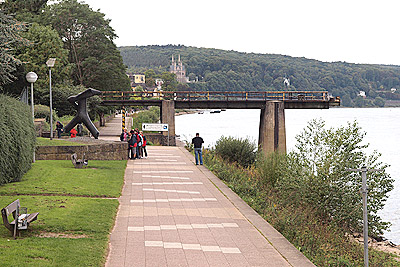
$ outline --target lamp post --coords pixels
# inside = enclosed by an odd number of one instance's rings
[[[34,72],[30,72],[26,74],[26,79],[31,85],[31,106],[32,112],[33,124],[34,122],[34,104],[33,87],[33,83],[36,82],[36,81],[38,77],[36,73]],[[35,162],[35,150],[34,148],[33,155],[33,162]]]
[[[55,62],[56,58],[49,58],[46,63],[46,64],[49,68],[49,85],[50,89],[49,93],[50,99],[50,140],[54,139],[53,138],[53,124],[52,107],[52,92],[51,75],[51,67],[54,67]]]
[[[362,188],[361,188],[363,207],[363,228],[364,250],[364,267],[368,267],[369,266],[368,255],[368,221],[367,200],[367,195],[368,191],[367,180],[367,171],[385,171],[382,169],[369,169],[365,166],[362,166],[361,169],[346,169],[347,171],[360,172],[361,172],[362,180]]]

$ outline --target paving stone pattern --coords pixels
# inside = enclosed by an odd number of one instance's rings
[[[115,225],[110,238],[110,250],[106,266],[226,266],[314,266],[314,265],[217,178],[203,166],[193,165],[193,156],[182,147],[148,147],[149,158],[129,161],[125,173],[125,181]]]

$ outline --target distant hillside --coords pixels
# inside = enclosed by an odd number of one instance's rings
[[[289,90],[326,90],[334,95],[342,97],[342,104],[346,106],[382,106],[383,99],[400,100],[399,90],[395,93],[391,93],[392,87],[400,90],[400,66],[353,64],[342,62],[328,63],[310,59],[271,54],[264,54],[244,53],[214,49],[168,45],[166,46],[136,46],[119,48],[125,65],[127,65],[130,71],[142,73],[148,69],[152,69],[159,73],[168,70],[171,60],[171,55],[180,55],[189,77],[194,80],[198,77],[199,82],[188,84],[192,90],[206,90],[217,91],[221,90],[240,91],[285,90],[283,80],[287,77],[290,81]],[[365,91],[367,99],[358,96],[360,91]]]

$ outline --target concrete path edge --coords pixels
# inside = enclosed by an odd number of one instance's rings
[[[225,196],[243,215],[270,243],[288,262],[292,266],[301,267],[316,266],[305,256],[279,232],[274,228],[233,191],[222,181],[210,171],[210,170],[203,166],[197,166],[206,176]],[[194,156],[184,148],[182,142],[178,148],[184,153],[184,155],[194,163]]]

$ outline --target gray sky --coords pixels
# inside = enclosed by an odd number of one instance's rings
[[[400,15],[400,1],[396,0],[293,0],[249,0],[245,1],[231,0],[104,0],[84,0],[95,10],[99,10],[106,15],[119,38],[115,40],[117,46],[150,45],[182,44],[188,46],[214,48],[244,52],[271,53],[310,58],[325,61],[344,61],[354,63],[387,64],[400,65]]]

